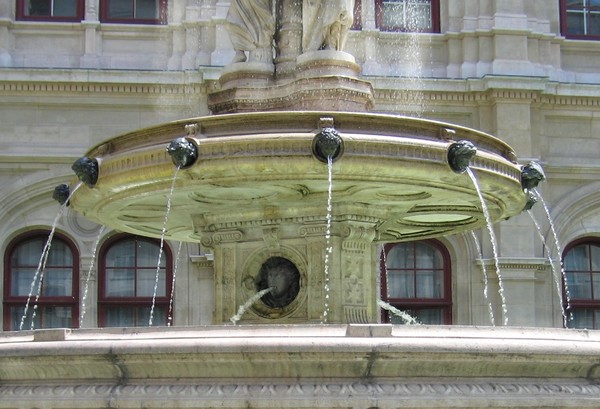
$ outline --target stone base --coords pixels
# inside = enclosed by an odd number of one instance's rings
[[[58,331],[58,336],[35,337],[35,332],[0,333],[0,409],[29,408],[51,409],[140,408],[156,409],[209,408],[372,408],[389,409],[402,407],[421,408],[600,408],[599,332],[535,328],[487,328],[431,326],[349,325],[281,326],[218,326],[187,328],[150,328]]]
[[[275,74],[275,67],[270,64],[248,63],[238,63],[227,66],[219,80],[220,90],[209,95],[208,102],[209,108],[213,114],[278,110],[317,110],[362,112],[369,111],[373,106],[373,90],[369,82],[358,79],[360,68],[355,62],[352,56],[344,52],[323,50],[300,55],[297,60],[295,76],[291,77],[287,75],[279,79]]]

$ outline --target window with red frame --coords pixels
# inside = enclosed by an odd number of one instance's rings
[[[561,30],[562,35],[568,38],[579,39],[600,39],[600,0],[560,0]]]
[[[24,330],[46,328],[78,328],[79,298],[79,254],[74,244],[64,235],[57,233],[53,236],[44,268],[38,271],[38,266],[43,266],[42,255],[49,236],[49,231],[34,231],[22,235],[11,241],[5,253],[4,278],[4,330]]]
[[[99,254],[99,305],[99,313],[98,322],[100,327],[123,327],[148,326],[152,312],[152,326],[164,326],[168,324],[168,319],[171,315],[169,310],[172,291],[172,273],[171,262],[172,258],[170,249],[165,245],[160,255],[160,241],[142,237],[126,235],[114,237],[103,245]],[[154,297],[154,308],[151,307]],[[153,291],[156,285],[156,295]],[[160,257],[160,266],[157,264]]]
[[[44,21],[69,22],[78,22],[84,19],[84,6],[85,0],[17,0],[17,11],[16,16],[17,20]]]
[[[408,314],[422,324],[451,324],[452,313],[450,258],[446,248],[439,242],[435,240],[427,240],[413,242],[386,244],[384,248],[384,256],[381,261],[382,279],[382,300],[395,308]],[[382,321],[400,324],[406,323],[403,319],[384,309],[382,313]]]
[[[100,0],[100,18],[101,22],[110,23],[143,24],[167,24],[167,0]]]
[[[376,23],[378,28],[383,31],[422,32],[440,32],[439,4],[439,0],[375,0],[376,16]]]
[[[355,0],[353,13],[354,15],[353,23],[351,29],[354,30],[361,30],[362,28],[362,4],[361,0]]]
[[[583,239],[570,244],[565,248],[563,260],[566,279],[566,286],[564,290],[564,299],[567,304],[567,313],[573,318],[568,321],[568,327],[575,328],[600,329],[600,240],[594,239]]]

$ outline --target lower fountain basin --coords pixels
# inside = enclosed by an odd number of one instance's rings
[[[304,325],[262,326],[228,326],[70,330],[62,329],[0,333],[0,408],[30,407],[47,408],[214,408],[370,408],[390,409],[399,407],[424,408],[598,408],[600,401],[600,356],[598,332],[542,328],[500,328],[369,325]]]
[[[93,187],[83,186],[71,199],[71,206],[96,222],[123,231],[160,238],[172,182],[174,187],[171,202],[173,209],[168,219],[167,236],[177,241],[201,242],[203,232],[221,230],[229,224],[272,220],[277,223],[300,218],[305,222],[326,220],[329,169],[312,154],[313,139],[325,124],[334,126],[344,142],[343,154],[333,162],[332,221],[352,219],[367,220],[376,226],[376,241],[397,241],[431,237],[479,228],[485,224],[480,201],[472,181],[466,174],[454,172],[447,163],[447,150],[451,143],[460,140],[470,141],[478,149],[470,167],[476,175],[493,221],[505,219],[521,212],[528,200],[521,186],[521,170],[510,147],[491,135],[455,125],[421,119],[379,114],[336,112],[298,112],[294,111],[230,114],[187,119],[143,129],[115,137],[91,149],[86,156],[96,159],[99,165],[98,181]],[[183,136],[197,146],[198,158],[194,164],[178,171],[173,183],[176,169],[165,148],[175,138]]]

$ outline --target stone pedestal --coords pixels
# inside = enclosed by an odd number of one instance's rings
[[[285,60],[285,68],[263,63],[237,63],[227,66],[219,80],[220,89],[209,95],[208,104],[212,114],[244,112],[253,112],[269,110],[317,110],[362,112],[369,111],[373,106],[373,91],[370,83],[359,79],[360,68],[351,55],[340,51],[322,50],[301,54],[296,60],[292,71],[289,58]]]
[[[327,239],[327,226],[324,217],[305,217],[285,220],[275,219],[245,223],[229,223],[216,231],[203,231],[202,236],[202,246],[213,249],[216,293],[214,324],[229,323],[231,318],[261,289],[262,273],[265,263],[275,258],[289,260],[296,268],[299,276],[297,286],[289,284],[290,301],[284,305],[270,305],[268,295],[249,306],[238,318],[240,323],[314,322],[343,323],[376,323],[377,277],[372,271],[377,261],[374,241],[376,224],[372,221],[341,221],[332,223],[331,236]]]

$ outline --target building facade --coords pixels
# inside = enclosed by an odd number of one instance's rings
[[[493,226],[494,241],[487,230],[413,243],[382,243],[382,296],[426,323],[441,324],[600,328],[600,238],[598,132],[600,128],[600,39],[593,2],[491,0],[403,1],[362,0],[355,3],[355,18],[346,49],[362,67],[361,77],[374,85],[375,112],[423,117],[470,127],[495,135],[513,148],[524,165],[532,159],[543,166],[547,180],[539,187],[540,197],[532,210]],[[115,135],[176,119],[208,115],[207,95],[218,86],[217,78],[235,54],[225,26],[229,0],[74,0],[58,6],[52,2],[17,0],[0,2],[0,254],[3,258],[1,320],[5,331],[34,328],[127,326],[211,324],[214,316],[214,281],[210,254],[198,244],[168,242],[161,253],[158,241],[125,235],[97,225],[67,208],[62,211],[52,195],[56,185],[73,182],[72,163],[90,148]],[[54,236],[46,260],[40,260],[50,233]],[[42,261],[44,278],[35,274]]]

